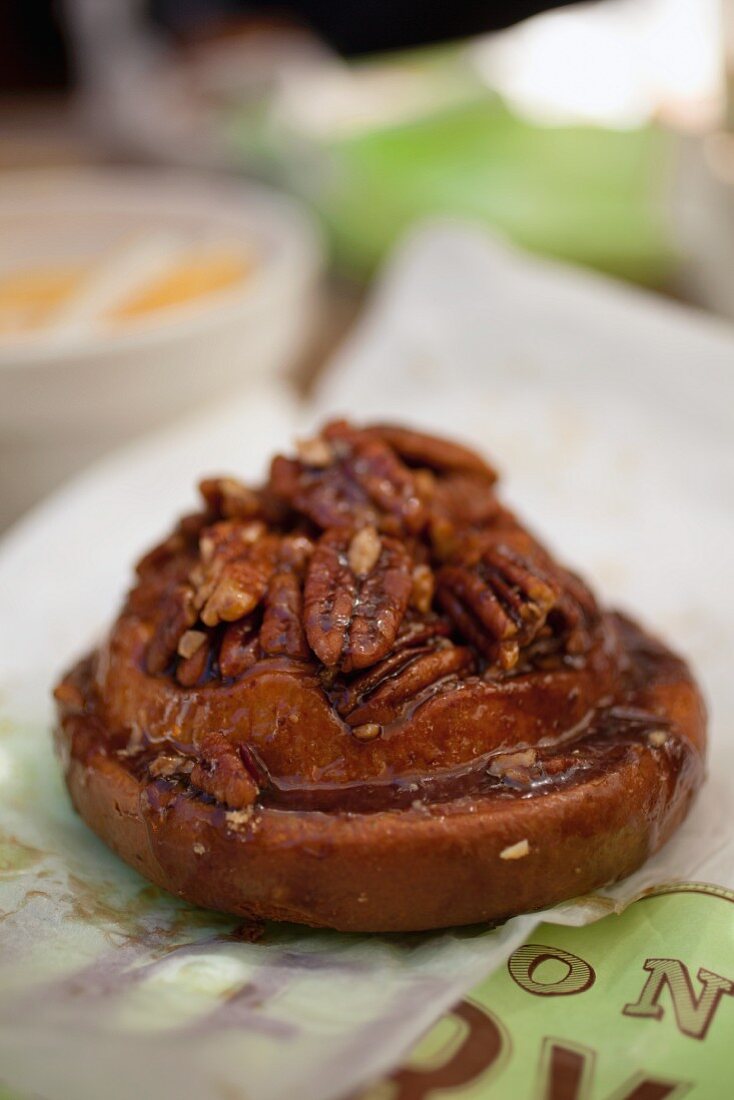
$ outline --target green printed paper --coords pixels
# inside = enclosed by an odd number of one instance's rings
[[[623,912],[580,929],[541,924],[503,966],[459,1003],[421,1040],[400,1070],[368,1093],[364,1100],[535,1100],[659,1100],[686,1095],[706,1100],[732,1096],[734,1021],[734,891],[693,883],[661,888]]]

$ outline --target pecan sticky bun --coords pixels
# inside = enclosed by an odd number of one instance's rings
[[[58,739],[74,804],[96,833],[151,880],[194,902],[245,915],[357,930],[407,930],[499,919],[591,890],[631,872],[664,843],[683,818],[703,776],[705,713],[698,690],[683,662],[628,619],[602,609],[586,585],[558,562],[499,500],[495,471],[463,446],[390,424],[359,428],[339,420],[272,463],[266,484],[254,489],[224,476],[201,482],[203,506],[138,563],[136,583],[106,641],[67,675],[57,688]]]

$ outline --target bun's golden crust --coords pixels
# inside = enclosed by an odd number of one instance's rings
[[[192,902],[253,918],[282,919],[354,931],[415,930],[502,919],[587,892],[630,873],[665,842],[684,817],[703,776],[706,711],[684,663],[630,621],[600,610],[585,585],[559,566],[495,497],[495,473],[474,454],[449,443],[390,426],[359,430],[338,422],[302,446],[298,459],[276,459],[267,486],[255,492],[227,478],[203,483],[206,511],[188,519],[139,565],[139,580],[104,645],[66,676],[56,691],[60,715],[57,739],[74,805],[93,830],[144,876]]]

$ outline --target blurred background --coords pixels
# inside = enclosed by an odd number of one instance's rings
[[[260,380],[281,377],[306,394],[326,355],[350,325],[385,254],[415,222],[436,215],[476,221],[535,253],[582,266],[734,319],[734,104],[734,0],[603,0],[581,4],[455,0],[450,5],[417,0],[290,0],[250,3],[235,0],[17,0],[0,8],[0,527],[7,525],[65,477],[114,445]]]

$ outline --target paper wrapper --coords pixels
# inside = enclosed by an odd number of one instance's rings
[[[518,1096],[545,1087],[543,1074],[560,1065],[568,1089],[544,1095],[581,1097],[592,1072],[567,1053],[559,1056],[527,1004],[564,1004],[553,1016],[556,1036],[577,1017],[581,1047],[599,997],[627,1022],[617,1002],[634,1003],[647,973],[629,959],[632,917],[663,928],[662,897],[645,900],[621,916],[581,928],[662,884],[693,879],[734,888],[734,753],[728,731],[734,711],[732,603],[727,584],[732,552],[732,452],[729,439],[734,380],[734,341],[726,330],[603,282],[530,261],[469,230],[435,226],[412,241],[397,258],[360,330],[332,367],[313,410],[296,410],[281,392],[262,393],[127,452],[72,485],[7,538],[0,556],[1,697],[0,775],[0,1095],[90,1100],[151,1096],[232,1100],[321,1100],[353,1094],[400,1063],[415,1040],[480,981],[469,1001],[485,1019],[477,1040],[471,1010],[460,1007],[424,1039],[418,1064],[376,1087],[381,1096],[426,1097],[462,1039],[474,1037],[473,1077],[464,1054],[443,1077],[465,1097]],[[490,930],[478,928],[421,936],[359,937],[268,925],[258,941],[234,920],[190,908],[145,883],[107,851],[71,812],[51,749],[49,692],[54,677],[109,621],[135,555],[168,526],[200,471],[252,473],[295,427],[329,408],[366,418],[378,414],[419,422],[476,441],[508,471],[508,495],[550,541],[613,601],[629,606],[688,653],[703,680],[713,715],[710,780],[680,834],[639,873],[606,891]],[[580,997],[528,992],[502,964],[525,951],[528,937],[576,956],[596,974]],[[540,985],[560,984],[573,967],[552,959],[528,964]],[[712,950],[688,958],[695,1006],[708,994],[695,968],[720,966]],[[711,893],[694,895],[728,910],[730,902]],[[605,967],[617,1001],[601,979]],[[675,894],[677,906],[695,896]]]

